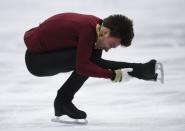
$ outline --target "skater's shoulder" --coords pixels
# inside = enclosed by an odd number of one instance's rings
[[[96,16],[92,14],[88,14],[75,12],[63,12],[65,13],[61,13],[60,16],[64,18],[62,19],[67,19],[73,21],[75,21],[80,24],[85,25],[96,23],[102,22],[102,19],[97,16]]]

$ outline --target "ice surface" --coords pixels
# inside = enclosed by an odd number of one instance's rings
[[[71,131],[75,130],[84,131],[108,131],[168,131],[185,131],[185,52],[185,19],[184,14],[185,0],[157,0],[153,1],[145,0],[74,0],[76,1],[64,0],[60,1],[56,0],[51,1],[49,0],[18,0],[10,1],[0,0],[0,81],[1,85],[0,90],[0,131],[41,131],[39,130],[48,131]],[[88,125],[69,125],[50,122],[54,115],[53,102],[56,92],[69,76],[71,72],[50,77],[35,77],[28,72],[25,65],[24,58],[26,48],[23,41],[23,35],[26,30],[37,25],[49,16],[56,14],[61,12],[76,12],[96,15],[103,18],[109,15],[119,13],[124,14],[134,20],[135,37],[132,46],[128,48],[120,48],[113,49],[109,52],[103,54],[103,58],[110,59],[110,55],[112,60],[131,62],[146,62],[153,58],[159,60],[164,64],[165,74],[165,85],[159,83],[151,82],[135,79],[125,83],[117,84],[105,79],[89,78],[78,93],[75,96],[74,103],[81,109],[87,111]]]

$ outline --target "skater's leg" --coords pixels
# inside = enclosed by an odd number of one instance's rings
[[[64,114],[65,114],[72,118],[77,119],[85,119],[87,115],[86,114],[84,111],[82,111],[75,107],[73,103],[72,104],[72,99],[73,99],[76,92],[81,88],[84,83],[88,78],[87,76],[83,76],[77,73],[75,69],[70,76],[62,86],[57,92],[57,95],[54,102],[55,116],[60,116]]]
[[[88,78],[87,76],[83,76],[77,73],[75,69],[70,76],[65,82],[62,86],[57,92],[57,96],[55,100],[58,102],[59,101],[61,103],[67,103],[71,102],[75,94],[81,87]]]
[[[53,52],[35,55],[34,55],[27,51],[25,56],[25,60],[28,68],[31,73],[38,76],[49,76],[54,75],[61,72],[67,72],[73,70],[74,70],[71,75],[67,80],[57,92],[57,95],[54,102],[55,111],[55,115],[58,116],[63,115],[61,114],[66,114],[72,118],[86,118],[86,113],[77,109],[72,102],[72,100],[75,94],[80,88],[83,84],[88,78],[87,76],[83,76],[77,73],[76,72],[75,67],[76,61],[75,63],[76,57],[76,50],[77,49],[73,48],[71,49],[67,49]]]
[[[74,48],[67,48],[69,49],[64,49],[47,53],[37,54],[33,54],[27,50],[26,49],[25,58],[25,62],[28,69],[33,75],[40,76],[50,76],[55,75],[61,72],[67,72],[71,71],[75,69],[76,57],[76,49]]]
[[[102,54],[102,50],[93,50],[93,54],[92,58],[93,62],[102,67],[102,68],[116,70],[116,69],[129,68],[133,68],[133,71],[128,73],[130,74],[130,75],[137,78],[145,80],[156,80],[157,78],[157,74],[155,72],[156,59],[155,61],[154,59],[146,63],[132,63],[122,62],[106,60],[101,58]]]
[[[96,50],[98,49],[94,50],[93,49],[92,60],[93,62],[98,65],[105,69],[110,69],[114,70],[124,68],[134,68],[140,63],[134,63],[122,62],[116,61],[106,60],[100,57],[102,57],[102,50]]]

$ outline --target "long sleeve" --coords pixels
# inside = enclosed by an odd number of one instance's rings
[[[87,76],[97,77],[104,78],[108,79],[108,78],[112,79],[113,77],[113,71],[111,71],[107,69],[105,69],[95,64],[90,60],[92,53],[94,41],[95,41],[92,37],[94,34],[93,30],[91,28],[87,27],[84,27],[80,30],[79,35],[79,42],[77,47],[76,64],[76,69],[79,74]]]

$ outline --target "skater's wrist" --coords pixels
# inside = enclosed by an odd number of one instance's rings
[[[115,78],[116,74],[114,70],[108,69],[111,70],[113,75],[112,76],[111,80],[112,82]]]

